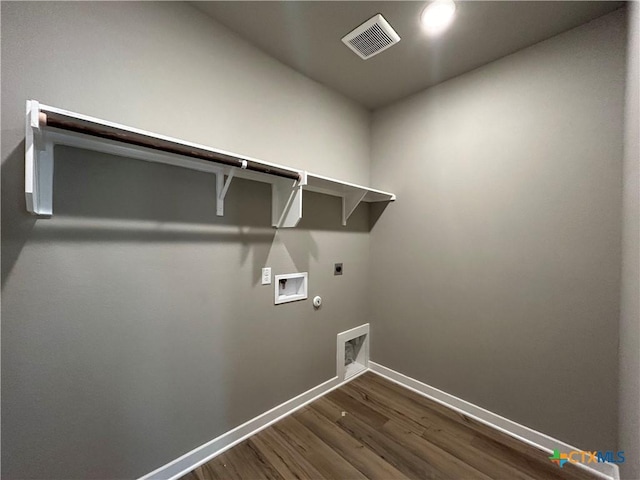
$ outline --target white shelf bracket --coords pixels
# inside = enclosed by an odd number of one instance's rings
[[[293,181],[286,179],[278,179],[272,183],[272,226],[279,228],[291,228],[296,227],[302,217],[302,200],[303,186],[306,185],[306,172],[301,172],[299,180]]]
[[[40,128],[39,103],[35,101],[28,101],[26,109],[25,140],[25,197],[27,209],[31,214],[50,216],[53,212],[53,190],[54,144]]]
[[[352,192],[345,194],[342,198],[342,225],[345,226],[347,225],[347,221],[353,212],[367,194],[367,190],[361,190],[359,189]]]
[[[215,173],[216,177],[216,216],[224,216],[224,200],[232,180],[234,176],[234,169],[230,168],[227,173],[226,182],[224,178],[226,174],[222,171]]]

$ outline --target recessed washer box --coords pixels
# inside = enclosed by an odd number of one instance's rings
[[[275,294],[274,303],[279,304],[308,299],[308,272],[303,272],[301,273],[296,273],[277,275],[275,277]]]

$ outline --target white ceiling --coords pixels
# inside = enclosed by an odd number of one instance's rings
[[[309,77],[351,98],[370,109],[375,109],[565,31],[624,6],[624,2],[598,1],[478,1],[457,1],[456,17],[448,30],[436,38],[427,37],[419,26],[419,16],[427,1],[247,1],[192,2],[195,6],[278,60]],[[343,36],[377,13],[381,13],[401,36],[401,42],[367,61],[361,59],[340,41]]]

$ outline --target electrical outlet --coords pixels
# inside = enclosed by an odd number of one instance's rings
[[[343,273],[343,264],[341,263],[337,263],[335,264],[334,265],[334,275],[342,275]]]
[[[267,285],[271,284],[271,268],[269,267],[264,267],[266,268],[262,268],[262,285]]]

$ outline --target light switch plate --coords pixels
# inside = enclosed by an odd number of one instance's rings
[[[262,285],[270,285],[271,283],[271,268],[269,267],[264,267],[266,268],[262,268]]]

